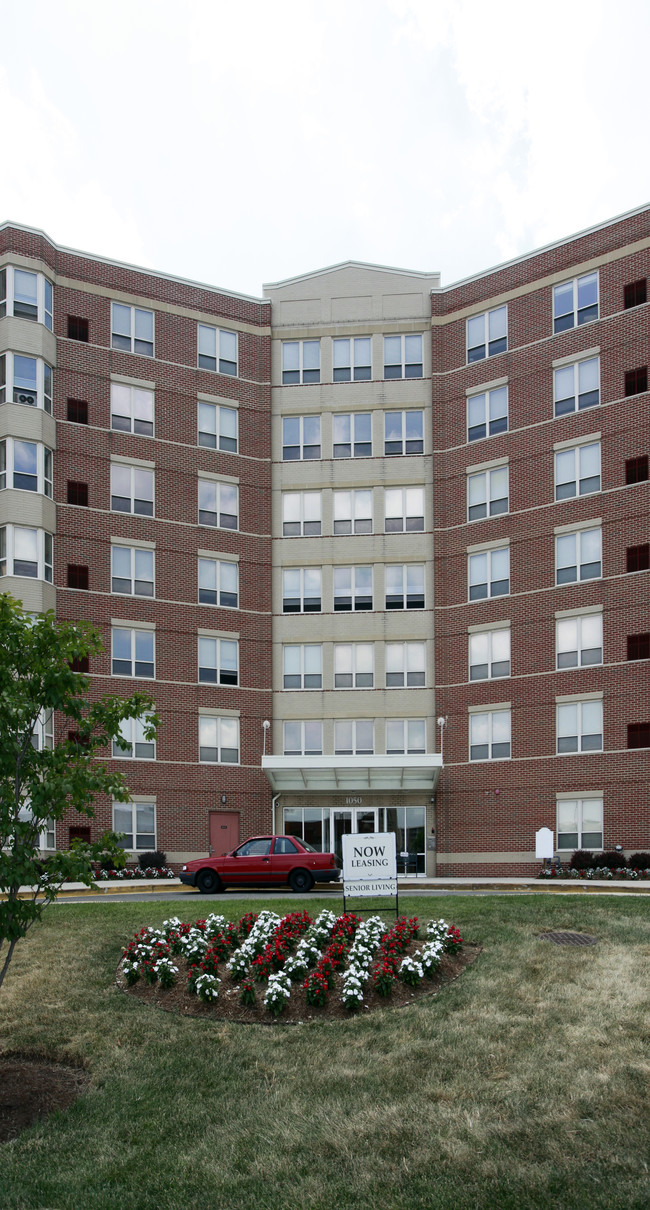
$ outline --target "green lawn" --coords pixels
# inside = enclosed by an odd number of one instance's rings
[[[400,909],[423,919],[446,917],[485,949],[453,985],[411,1007],[348,1021],[281,1028],[223,1025],[157,1011],[118,991],[113,981],[121,946],[137,927],[177,914],[188,918],[187,902],[55,906],[19,949],[0,996],[0,1050],[84,1065],[91,1078],[88,1092],[72,1106],[0,1147],[0,1203],[4,1210],[179,1210],[188,1206],[230,1210],[455,1208],[645,1208],[650,1204],[649,1148],[650,1030],[650,898],[523,895],[519,898],[405,898]],[[592,932],[600,943],[591,949],[559,949],[535,938],[547,926]],[[313,914],[332,900],[293,896],[269,905],[279,913],[306,905]],[[209,907],[235,918],[264,904],[226,899],[209,900]],[[199,900],[194,914],[207,911],[207,900]]]

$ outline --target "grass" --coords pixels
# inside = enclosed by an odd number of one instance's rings
[[[402,911],[427,919],[443,915],[485,948],[475,963],[437,997],[397,1011],[336,1023],[269,1029],[182,1018],[150,1008],[116,990],[113,981],[121,945],[139,926],[189,911],[175,902],[55,906],[18,950],[0,998],[0,1050],[85,1065],[91,1077],[90,1089],[69,1111],[54,1115],[0,1148],[2,1210],[80,1210],[172,1210],[200,1204],[226,1210],[283,1210],[291,1204],[309,1210],[435,1210],[442,1208],[599,1210],[649,1206],[648,1081],[650,1074],[650,901],[644,898],[524,896],[513,898],[403,899]],[[559,949],[535,938],[548,927],[591,932],[600,942],[591,949]],[[313,914],[331,901],[294,897],[271,905],[278,913],[306,905]],[[254,904],[226,899],[209,905],[235,919]]]

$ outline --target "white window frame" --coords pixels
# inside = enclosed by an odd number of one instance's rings
[[[426,580],[424,564],[385,564],[385,610],[402,610],[425,609],[425,590]],[[389,592],[389,579],[394,577],[395,581],[401,578],[401,592]],[[414,592],[413,580],[417,575],[418,585]],[[421,594],[417,589],[419,589],[419,581],[421,581],[422,589]],[[401,597],[401,603],[397,603],[397,597]],[[397,583],[391,587],[397,587]]]
[[[198,722],[199,763],[239,765],[241,759],[240,736],[240,717],[225,715],[206,715],[200,714]],[[216,752],[215,758],[204,756],[205,751]],[[215,738],[216,744],[209,744],[202,741],[208,738]],[[236,745],[222,741],[236,738]],[[224,757],[225,753],[235,753],[234,760],[228,755]],[[232,735],[227,734],[232,731]]]
[[[386,334],[383,339],[384,372],[383,376],[385,380],[424,378],[424,367],[423,354],[424,338],[422,334],[401,333],[403,334]],[[397,344],[399,340],[399,355],[397,351]],[[388,342],[394,342],[390,347]],[[388,360],[389,355],[393,360]],[[400,360],[395,360],[397,355]],[[394,350],[389,353],[389,349]]]
[[[375,727],[373,719],[345,719],[334,720],[334,755],[373,755],[375,751]],[[349,734],[344,737],[340,734],[344,728],[349,728]],[[350,740],[349,744],[342,742],[345,738]],[[370,747],[367,742],[369,731]]]
[[[408,409],[396,411],[384,411],[384,456],[404,456],[420,454],[424,454],[424,411],[420,409]],[[389,439],[388,431],[389,421],[399,417],[399,422],[400,438]],[[409,421],[410,417],[419,417],[419,424],[420,436],[416,438],[409,436]],[[399,445],[399,449],[391,449],[387,447]],[[409,448],[417,445],[420,448]]]
[[[239,609],[239,567],[238,562],[198,555],[198,598],[199,604],[222,608]],[[201,564],[206,565],[210,564],[214,565],[214,589],[201,585]],[[224,574],[231,576],[234,569],[235,593],[222,586],[222,581]],[[201,599],[201,592],[208,593],[214,592],[215,600]],[[235,596],[234,602],[222,598]],[[229,569],[227,573],[222,572],[225,567]]]
[[[113,799],[112,814],[113,830],[126,836],[121,845],[127,852],[135,853],[142,852],[155,852],[157,848],[157,820],[156,801],[136,800],[129,802],[119,802]],[[153,832],[138,832],[137,827],[139,820],[138,816],[139,808],[153,813]],[[118,824],[118,812],[125,814],[131,812],[131,828],[127,831]],[[145,838],[142,843],[137,844],[139,836]],[[131,844],[128,843],[130,837]]]
[[[153,358],[155,354],[155,315],[153,310],[123,303],[113,300],[111,304],[111,348]],[[142,315],[149,316],[151,320],[151,339],[145,339],[141,336],[136,336],[137,317]],[[120,308],[125,312],[130,312],[129,332],[119,332],[116,328],[116,308]]]
[[[384,487],[384,533],[424,532],[425,526],[425,486],[414,486],[405,487]]]
[[[336,491],[333,494],[333,531],[334,535],[368,534],[373,532],[373,493],[371,488]]]
[[[332,455],[334,459],[372,457],[372,413],[368,412],[350,413],[338,413],[334,412],[332,418]],[[337,440],[337,437],[344,437],[346,440]]]
[[[474,392],[467,396],[467,439],[468,443],[497,435],[507,431],[509,426],[509,408],[508,385],[504,384],[497,387]],[[477,416],[472,414],[479,406],[482,408],[483,420],[477,423]],[[505,400],[505,413],[502,409]]]
[[[155,679],[155,631],[151,629],[145,629],[114,624],[111,628],[111,676],[123,678],[146,679]],[[130,656],[128,661],[115,656],[115,638],[118,633],[129,635]],[[144,637],[151,638],[151,660],[138,660],[138,644]],[[116,661],[130,664],[130,671],[114,669]],[[137,670],[137,664],[151,666],[151,673]]]
[[[509,511],[509,466],[504,464],[481,471],[467,474],[467,520],[471,522],[498,515],[506,515]],[[505,485],[505,496],[503,493]]]
[[[600,404],[600,357],[598,353],[594,356],[579,359],[569,363],[554,367],[553,376],[554,413],[556,417],[575,413]],[[580,389],[587,383],[581,383],[581,379],[585,373],[590,373],[594,364],[597,387],[586,391]],[[561,384],[571,376],[572,381],[571,394],[559,394],[564,389]]]
[[[556,751],[558,755],[571,755],[603,751],[603,705],[602,698],[587,697],[583,699],[567,701],[559,698],[556,702]],[[599,723],[600,730],[585,730],[589,726],[593,726],[594,721]],[[597,719],[585,720],[584,715],[598,715]],[[575,739],[575,747],[568,747],[566,742]],[[575,723],[575,731],[566,728]],[[585,746],[585,740],[590,741]],[[571,718],[574,713],[575,719]]]
[[[511,674],[511,631],[509,626],[469,632],[469,681],[478,681],[508,678]],[[501,658],[495,659],[495,654]]]
[[[582,582],[586,580],[598,579],[602,578],[602,530],[600,525],[556,534],[556,585]],[[598,534],[598,540],[600,559],[582,562],[582,546],[585,539],[590,536]],[[560,545],[568,539],[575,539],[575,563],[559,565]],[[563,571],[570,568],[575,568],[576,576],[559,578]],[[595,567],[599,568],[590,575],[582,575],[583,568]]]
[[[282,417],[282,461],[320,460],[322,451],[321,417],[319,413],[314,415],[294,415]],[[285,441],[285,426],[287,422],[297,424],[298,432],[298,442]],[[318,441],[305,441],[305,430],[313,426],[317,432]],[[295,456],[287,452],[296,450]]]
[[[557,849],[558,853],[572,852],[585,848],[589,851],[603,851],[603,798],[599,795],[581,794],[574,797],[560,796],[556,799]],[[562,809],[570,806],[575,803],[575,813],[577,817],[577,832],[571,832],[566,829],[561,830],[561,820]],[[591,811],[599,810],[600,818],[600,832],[588,832],[584,827],[584,818],[586,803]],[[573,845],[562,843],[562,838],[576,836],[577,844]],[[600,844],[594,844],[592,838],[600,835]]]
[[[282,341],[282,385],[312,384],[320,382],[320,340]],[[305,355],[306,346],[318,350],[317,365],[304,364],[307,359]],[[293,359],[288,350],[298,349],[297,365],[286,365],[288,361]]]
[[[111,511],[134,515],[151,517],[155,516],[155,470],[135,464],[129,464],[118,462],[111,462]],[[114,491],[114,472],[129,472],[129,496]],[[145,484],[145,477],[150,478],[151,498],[136,494]],[[128,501],[129,508],[119,508],[114,505],[116,500]]]
[[[225,529],[236,532],[239,528],[239,486],[228,481],[215,480],[198,475],[198,524],[205,527]],[[230,503],[235,505],[235,512],[225,510],[222,505]],[[206,508],[201,505],[214,504],[213,508]],[[234,492],[234,497],[228,501],[229,494]],[[214,517],[214,521],[207,518]]]
[[[31,739],[32,747],[37,751],[43,751],[44,749],[53,750],[54,746],[54,711],[51,709],[42,708],[34,723]]]
[[[603,612],[591,612],[582,615],[578,614],[556,617],[556,666],[558,670],[571,669],[601,665],[603,661]],[[595,638],[599,639],[598,645],[591,642]],[[595,633],[585,635],[584,631],[595,631]]]
[[[323,676],[322,671],[322,644],[283,644],[283,689],[291,691],[297,691],[318,690],[322,689]],[[298,662],[299,672],[287,672],[287,660],[289,653],[299,652]],[[298,684],[290,685],[286,683],[288,678],[298,679]],[[308,671],[313,661],[314,672]],[[309,679],[315,683],[306,684]],[[314,670],[319,667],[319,671]]]
[[[283,755],[289,755],[314,756],[323,754],[323,724],[322,719],[316,720],[285,720],[283,724]],[[299,746],[288,744],[287,731],[289,727],[295,729],[299,737]],[[314,732],[313,738],[308,738],[312,728]]]
[[[7,265],[0,269],[0,318],[11,316],[42,324],[51,331],[53,330],[53,285],[44,274],[25,269],[19,266]],[[18,273],[34,278],[36,287],[35,294],[36,302],[27,304],[16,299],[16,285],[15,276]],[[25,309],[28,305],[35,310],[36,314],[28,314]]]
[[[426,718],[407,718],[405,719],[386,719],[386,754],[391,755],[417,755],[426,753]],[[390,731],[402,730],[401,740],[396,746],[391,740]],[[418,732],[418,741],[420,730],[423,743],[416,742],[415,737],[412,736],[412,732],[416,727]]]
[[[282,492],[283,524],[283,537],[307,537],[320,536],[322,529],[322,503],[320,490],[316,492]],[[287,520],[287,513],[291,508],[293,501],[297,503],[298,520]],[[297,532],[290,532],[288,527],[297,527]]]
[[[499,596],[505,596],[510,594],[510,549],[508,545],[485,550],[468,553],[468,598],[469,602],[488,599]],[[492,565],[495,555],[501,555],[507,552],[508,574],[507,578],[502,576],[496,579],[493,575]],[[486,579],[477,581],[472,585],[472,575],[473,567],[478,567],[478,560],[482,560],[484,557],[486,561]],[[507,584],[503,591],[493,592],[494,585]],[[483,585],[485,584],[486,592],[479,594],[472,590]]]
[[[306,568],[283,568],[282,573],[282,601],[284,614],[309,613],[320,613],[322,609],[322,569],[318,567]],[[289,587],[289,580],[293,580],[296,588],[292,591]],[[295,603],[295,607],[287,608],[287,602]],[[312,577],[315,583],[310,586],[308,582]],[[312,591],[318,586],[318,592]]]
[[[111,430],[151,437],[154,437],[155,393],[152,389],[131,384],[112,381],[110,389],[111,397]],[[122,405],[126,410],[120,412],[115,409],[115,404],[119,402],[118,396],[123,396]]]
[[[10,402],[41,409],[51,415],[52,411],[53,373],[52,367],[43,358],[8,351],[0,355],[0,404]],[[16,357],[34,363],[35,386],[16,386]]]
[[[156,761],[156,740],[145,740],[144,731],[149,721],[147,715],[142,717],[125,719],[120,723],[119,729],[120,735],[130,746],[128,750],[120,748],[116,739],[112,743],[112,755],[114,759],[141,760]],[[138,751],[138,748],[147,750],[146,752]]]
[[[50,817],[49,819],[39,821],[42,825],[38,833],[38,848],[42,851],[53,851],[56,847],[56,828],[54,819]],[[20,822],[25,823],[32,823],[33,819],[33,814],[29,799],[23,799],[18,815]]]
[[[53,583],[53,536],[45,530],[33,527],[8,524],[0,527],[0,577],[7,575],[21,578],[38,579],[49,583]],[[16,541],[23,532],[34,536],[36,559],[17,559],[15,555]],[[16,570],[16,563],[36,565],[36,574],[22,570]]]
[[[214,403],[210,401],[199,399],[197,409],[197,444],[203,448],[218,449],[222,452],[235,454],[239,452],[238,435],[238,408]],[[210,426],[206,428],[204,422],[210,417]]]
[[[115,595],[135,596],[152,599],[155,597],[155,552],[153,548],[137,546],[131,546],[126,542],[112,542],[111,547],[111,593]],[[118,550],[128,552],[130,565],[129,576],[119,576],[115,574],[115,554]],[[151,565],[151,577],[142,574],[142,570],[149,570],[141,565],[150,561]],[[127,578],[129,582],[129,588],[123,587],[115,587],[115,581],[127,582]],[[144,557],[150,555],[150,560]],[[150,586],[150,591],[144,588]]]
[[[555,500],[559,501],[597,493],[601,491],[601,440],[584,441],[555,450],[554,463]],[[598,467],[598,475],[583,475],[582,471],[590,468],[581,466],[584,459],[596,451],[595,461]],[[565,464],[574,477],[560,479],[560,474],[566,474]]]
[[[17,490],[40,494],[52,499],[53,491],[53,453],[51,449],[40,442],[11,437],[5,437],[0,442],[0,490]],[[36,454],[36,469],[34,473],[16,469],[16,444],[34,447]],[[35,480],[35,485],[31,488],[15,481],[16,475]]]
[[[350,566],[334,566],[333,571],[333,602],[334,612],[366,612],[373,609],[373,565]],[[349,600],[349,604],[340,604]],[[369,593],[367,582],[369,577]],[[367,581],[363,585],[362,580]],[[339,584],[337,588],[337,579]]]
[[[553,332],[556,334],[599,320],[599,275],[598,270],[557,284],[553,289]],[[595,279],[596,287],[596,302],[580,305],[580,292],[591,279]],[[572,293],[572,308],[558,313],[558,301],[562,298],[562,293],[567,294],[570,286]],[[570,315],[570,322],[566,321]]]
[[[370,689],[374,688],[375,679],[374,674],[374,643],[347,643],[345,644],[334,644],[333,653],[334,679],[334,689]]]
[[[469,762],[488,761],[496,761],[512,759],[511,708],[494,708],[486,710],[474,711],[469,713]],[[479,744],[471,742],[479,736],[475,730],[477,720],[487,719],[487,744]],[[503,727],[507,723],[508,740],[502,739],[494,740],[495,722],[495,716]],[[488,755],[472,755],[473,749],[488,747]],[[495,748],[504,748],[507,744],[508,752],[495,754]]]
[[[426,642],[386,643],[385,647],[386,689],[407,688],[421,688],[426,687]]]
[[[504,305],[466,318],[466,339],[467,363],[470,364],[493,357],[508,350],[508,307]],[[505,315],[505,335],[499,334],[502,326],[500,317]],[[476,339],[477,335],[483,337],[477,343]],[[471,345],[470,338],[475,342]],[[482,335],[479,330],[482,325]]]
[[[367,337],[334,338],[332,342],[332,354],[333,382],[368,381],[372,378],[372,339]]]
[[[197,323],[197,365],[199,369],[207,370],[229,376],[238,376],[239,365],[238,360],[238,332],[205,324]],[[222,356],[224,352],[229,350],[223,346],[230,345],[233,338],[235,358]],[[233,352],[232,345],[229,351]]]
[[[240,678],[239,669],[239,639],[199,634],[198,639],[198,683],[205,684],[234,687],[238,686]],[[207,656],[214,643],[214,660],[209,663],[201,663],[202,655]],[[235,658],[233,667],[232,654]],[[229,659],[225,658],[227,652]]]

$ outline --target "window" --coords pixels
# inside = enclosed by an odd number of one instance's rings
[[[596,751],[603,751],[603,721],[602,700],[587,700],[557,704],[557,754]]]
[[[592,494],[601,490],[601,452],[600,441],[563,449],[555,452],[555,500],[572,498],[578,495]]]
[[[598,273],[592,273],[554,287],[553,298],[554,333],[558,333],[598,319]]]
[[[88,491],[88,486],[86,483],[77,481],[67,481],[67,503],[73,505],[81,507],[88,507],[89,498]]]
[[[384,418],[384,428],[385,432],[384,451],[385,455],[419,454],[423,452],[423,411],[405,411],[403,412],[386,412]]]
[[[237,376],[238,370],[238,337],[236,332],[220,329],[199,323],[198,328],[198,367],[231,376]]]
[[[87,343],[89,339],[89,322],[87,318],[68,315],[67,320],[67,334],[69,339]]]
[[[403,335],[384,336],[384,379],[421,378],[423,375],[423,335]]]
[[[334,593],[334,612],[373,610],[373,591],[372,566],[357,566],[355,567],[335,567],[333,571]]]
[[[598,405],[600,401],[599,388],[600,357],[593,357],[554,369],[554,394],[555,416],[559,416]]]
[[[117,739],[112,740],[112,754],[114,758],[123,759],[137,759],[156,760],[156,745],[155,740],[146,740],[145,731],[149,723],[148,717],[124,719],[120,724],[119,731],[122,739],[129,747],[125,749],[119,746]]]
[[[112,302],[112,325],[111,344],[113,348],[119,349],[149,357],[154,357],[154,316],[152,311]]]
[[[337,491],[333,493],[334,514],[333,529],[334,535],[366,534],[372,532],[372,489],[360,489],[351,491]]]
[[[368,457],[372,455],[371,413],[359,413],[357,414],[333,414],[333,458]]]
[[[71,671],[78,673],[87,674],[89,671],[89,657],[87,656],[72,659],[69,665]]]
[[[556,581],[557,585],[601,577],[602,563],[602,537],[600,528],[582,530],[572,533],[566,533],[556,536]]]
[[[627,636],[627,660],[632,661],[650,659],[650,633],[647,632],[639,634]]]
[[[124,839],[119,842],[121,847],[128,851],[152,852],[156,850],[156,837],[155,804],[147,802],[139,802],[121,803],[113,802],[113,831],[123,834]]]
[[[359,720],[347,719],[334,721],[334,751],[336,755],[372,755],[374,751],[374,720]]]
[[[283,689],[322,689],[322,647],[318,643],[309,645],[284,645],[283,650]]]
[[[302,460],[321,459],[321,419],[320,415],[308,416],[284,417],[282,423],[283,460]]]
[[[52,498],[52,451],[42,444],[9,437],[0,442],[0,490],[8,488],[40,493]]]
[[[41,359],[8,352],[0,355],[0,403],[11,402],[42,409],[50,414],[52,413],[52,368]]]
[[[624,387],[624,394],[627,398],[647,391],[647,366],[644,366],[625,372]]]
[[[146,597],[154,597],[154,550],[118,545],[112,545],[111,550],[111,589],[113,593]]]
[[[80,424],[88,424],[88,401],[68,398],[67,403],[67,421]]]
[[[468,561],[469,601],[510,594],[510,552],[509,547],[503,547],[469,555]]]
[[[508,709],[469,714],[470,728],[470,761],[476,761],[509,759],[511,755],[511,713]]]
[[[121,383],[111,382],[111,428],[115,430],[149,436],[154,436],[154,391],[147,389]]]
[[[296,720],[283,722],[283,749],[284,755],[322,755],[322,720]]]
[[[386,724],[386,754],[405,754],[410,755],[426,753],[426,723],[424,719],[387,719]]]
[[[649,477],[649,460],[647,454],[631,458],[626,460],[625,464],[626,478],[626,485],[630,485],[641,482],[647,481]]]
[[[556,660],[558,669],[581,667],[602,664],[603,635],[602,613],[560,618],[556,620]]]
[[[405,687],[421,687],[425,685],[425,644],[421,642],[408,642],[406,643],[387,643],[385,648],[386,666],[386,688]]]
[[[346,688],[372,688],[374,684],[374,647],[372,643],[363,643],[359,644],[334,644],[334,687],[339,689]]]
[[[627,731],[627,749],[650,748],[650,722],[644,722],[640,723],[628,724]]]
[[[85,590],[89,590],[89,569],[87,565],[73,565],[67,564],[67,587],[72,589]]]
[[[204,447],[218,449],[225,452],[238,453],[238,418],[237,409],[199,401],[198,406],[198,444]]]
[[[629,573],[640,571],[644,571],[650,569],[650,544],[645,544],[628,547],[626,551],[626,571]]]
[[[601,850],[603,846],[603,799],[593,798],[578,798],[557,800],[557,846],[559,851],[582,849],[593,850]]]
[[[198,484],[199,524],[234,530],[238,528],[238,487],[230,483],[222,482],[199,478]]]
[[[508,389],[506,385],[492,390],[482,392],[468,397],[467,403],[468,442],[474,441],[506,431],[508,427]]]
[[[237,640],[199,636],[198,646],[199,650],[199,682],[208,684],[231,685],[238,685],[239,651],[239,644]]]
[[[42,323],[52,332],[53,326],[53,286],[42,274],[28,271],[9,265],[0,270],[0,318],[11,316]]]
[[[295,493],[283,493],[282,497],[283,513],[283,536],[319,536],[321,532],[321,492],[297,492]]]
[[[54,850],[56,846],[55,820],[51,818],[44,820],[39,820],[40,830],[33,835],[35,844],[42,850]],[[25,799],[19,809],[18,816],[21,823],[31,824],[33,820],[33,814],[31,808],[29,799]]]
[[[509,677],[511,668],[510,661],[511,649],[510,628],[498,629],[471,633],[469,637],[469,673],[471,681]]]
[[[356,338],[333,339],[333,382],[371,380],[371,341],[369,337],[354,337]]]
[[[217,717],[199,716],[199,762],[239,764],[240,756],[240,728],[239,719],[234,717]]]
[[[8,575],[41,579],[53,583],[53,540],[51,534],[40,529],[30,528],[14,525],[0,526],[0,576]]]
[[[644,304],[647,297],[647,280],[644,278],[624,286],[624,309],[629,309]]]
[[[385,532],[424,531],[424,488],[420,487],[410,488],[385,488]]]
[[[229,608],[238,608],[239,569],[237,563],[202,557],[198,558],[198,595],[199,603]]]
[[[508,512],[509,504],[509,466],[502,466],[494,469],[468,475],[467,480],[468,520],[471,521]]]
[[[53,750],[54,746],[54,711],[42,709],[35,721],[31,741],[33,748],[37,751],[41,751],[45,749]]]
[[[282,385],[316,383],[320,382],[320,340],[307,340],[305,341],[283,342],[282,347]]]
[[[131,628],[112,627],[112,675],[135,677],[154,678],[154,631]]]
[[[283,613],[321,612],[321,568],[316,568],[293,569],[284,569],[282,574],[283,594]]]
[[[408,565],[386,565],[385,572],[385,609],[424,609],[424,565],[406,564]]]
[[[507,350],[507,307],[503,306],[467,319],[467,361],[470,363],[494,356]]]
[[[147,516],[154,516],[154,471],[134,465],[111,463],[111,510]]]

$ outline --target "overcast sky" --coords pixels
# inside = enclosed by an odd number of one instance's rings
[[[4,0],[0,59],[3,165],[1,217],[42,228],[57,243],[256,295],[269,282],[349,259],[441,272],[443,285],[650,201],[649,110],[646,61],[650,44],[649,0],[548,0],[542,5],[506,0],[278,0],[235,5],[218,0],[113,0],[107,5],[84,0],[36,0],[20,5]]]

